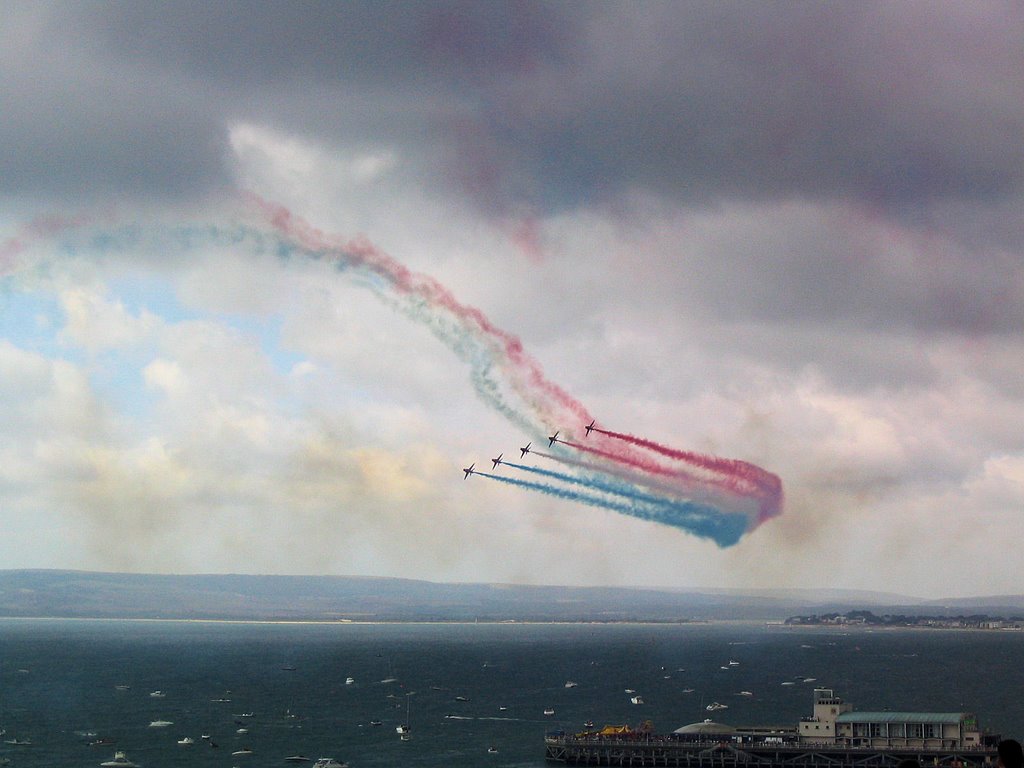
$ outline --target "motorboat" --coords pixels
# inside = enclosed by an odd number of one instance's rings
[[[295,755],[284,758],[284,761],[290,763],[302,763],[311,762],[311,758],[309,758],[303,755]]]
[[[569,680],[564,683],[564,687],[568,689],[577,687],[578,683],[574,682],[576,681]]]
[[[173,725],[173,721],[161,720],[154,720],[149,723],[149,727],[156,728],[169,727],[167,726]]]
[[[194,744],[194,740],[190,737],[184,737],[178,740],[176,744],[183,746],[188,746]]]
[[[241,756],[247,756],[253,754],[253,749],[246,747],[242,748],[234,751],[230,754],[234,757]]]
[[[353,677],[347,677],[345,681],[346,686],[347,685],[351,685],[355,683],[355,681]]]
[[[555,710],[552,708],[546,708],[542,713],[546,716],[552,716],[555,714]]]
[[[344,762],[339,762],[333,758],[322,758],[317,759],[312,768],[348,768],[348,764]]]
[[[639,705],[644,703],[642,697],[638,695],[630,697],[631,703],[635,705]]]
[[[729,706],[718,702],[713,702],[705,707],[707,711],[714,711],[726,709]]]
[[[101,768],[137,768],[138,765],[128,759],[124,751],[116,751],[113,758],[100,764]]]
[[[488,747],[487,752],[490,754],[498,754],[498,749],[494,746],[492,745]]]
[[[155,690],[148,695],[153,698],[163,698],[167,695],[161,690]]]

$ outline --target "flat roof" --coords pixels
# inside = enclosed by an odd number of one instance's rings
[[[836,723],[861,723],[865,722],[886,723],[926,723],[959,724],[962,720],[974,718],[971,713],[931,713],[909,712],[865,712],[856,711],[843,713],[837,716]]]

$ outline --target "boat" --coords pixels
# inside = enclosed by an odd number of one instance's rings
[[[578,683],[575,682],[575,681],[569,680],[565,682],[564,687],[568,689],[569,688],[573,688],[577,687]]]
[[[715,711],[729,708],[728,705],[722,704],[718,702],[713,702],[705,707],[707,711]]]
[[[155,690],[148,695],[153,698],[163,698],[167,695],[163,691],[159,690]]]
[[[594,723],[592,720],[588,720],[583,724],[585,728],[589,729],[594,727]]]
[[[348,768],[348,764],[344,762],[339,762],[333,758],[325,758],[321,757],[313,764],[313,768]]]
[[[13,738],[13,739],[6,740],[2,743],[9,745],[16,746],[28,746],[32,744],[31,740],[26,739],[22,739]]]
[[[410,708],[411,702],[407,693],[406,697],[407,707],[407,713],[405,722],[396,727],[396,731],[400,736],[401,740],[406,741],[411,737]]]
[[[382,721],[378,720],[371,720],[369,723],[370,726],[375,727],[380,726],[382,725]]]
[[[303,755],[295,755],[284,758],[284,761],[290,763],[300,763],[311,762],[311,758],[309,758]]]
[[[149,727],[156,728],[169,727],[167,726],[173,725],[173,721],[161,720],[154,720],[149,723]]]
[[[246,747],[242,748],[231,753],[232,756],[247,756],[253,754],[253,749]]]
[[[488,747],[487,752],[490,754],[498,754],[498,749],[494,746],[492,745]]]
[[[179,745],[186,746],[194,744],[194,740],[190,737],[184,737],[176,742]]]
[[[112,745],[116,742],[113,738],[107,737],[101,737],[89,742],[89,746],[107,746]]]
[[[130,690],[131,686],[130,685],[122,684],[118,684],[120,685],[115,685],[115,690],[124,691]]]
[[[137,768],[137,765],[128,759],[124,751],[116,751],[113,758],[100,764],[101,768]]]
[[[546,716],[552,716],[555,714],[555,710],[552,708],[546,708],[542,713]]]
[[[355,683],[355,681],[353,677],[347,677],[345,681],[346,686],[347,685],[351,685]]]
[[[236,730],[236,734],[246,734],[250,731],[246,728],[242,727]]]
[[[467,697],[463,696],[456,696],[454,701],[463,702],[468,702],[469,700]]]
[[[636,696],[632,696],[630,700],[632,704],[637,705],[643,704],[643,700],[641,696],[637,695]]]
[[[740,691],[737,695],[748,697],[754,696],[752,695],[754,694],[750,691],[744,690],[745,691]]]

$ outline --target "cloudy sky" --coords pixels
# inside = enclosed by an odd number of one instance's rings
[[[1024,465],[1024,12],[1014,3],[401,3],[3,2],[0,43],[0,565],[130,571],[370,574],[450,581],[746,587],[850,587],[934,597],[1018,592]],[[103,238],[95,233],[227,225],[256,198],[277,203],[338,239],[364,238],[408,268],[431,276],[521,341],[549,378],[584,403],[600,424],[678,447],[752,462],[779,475],[786,491],[785,512],[727,548],[677,529],[475,478],[465,483],[459,469],[537,439],[480,399],[467,364],[424,325],[362,280],[319,261],[211,239]],[[93,238],[76,237],[54,220],[87,225]]]

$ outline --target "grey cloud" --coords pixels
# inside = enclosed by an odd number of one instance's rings
[[[854,196],[907,216],[934,199],[995,199],[1019,190],[1024,166],[1024,88],[1016,65],[1024,23],[1016,6],[992,4],[784,4],[715,3],[569,6],[539,3],[198,3],[109,3],[52,4],[33,15],[35,35],[15,68],[23,75],[5,94],[17,118],[4,132],[5,145],[19,149],[4,167],[7,190],[134,186],[180,190],[221,182],[224,122],[260,118],[346,146],[389,137],[411,149],[433,146],[447,159],[447,177],[491,212],[548,211],[616,200],[634,187],[693,204],[728,198]],[[55,73],[48,63],[56,47],[64,67]],[[12,32],[29,25],[16,15]]]

